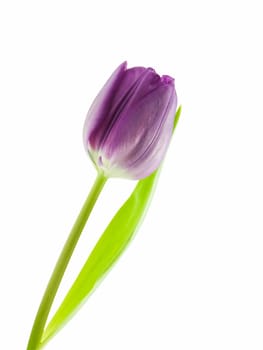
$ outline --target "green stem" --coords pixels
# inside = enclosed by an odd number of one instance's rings
[[[48,284],[39,307],[32,329],[27,348],[27,350],[35,350],[39,348],[40,342],[49,313],[58,289],[77,242],[93,208],[99,195],[102,190],[107,179],[104,175],[98,174],[93,186],[80,212],[65,244],[63,248]]]

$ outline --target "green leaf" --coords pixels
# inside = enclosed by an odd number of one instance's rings
[[[110,223],[97,243],[62,303],[45,330],[41,342],[41,346],[45,345],[73,315],[82,305],[94,289],[98,283],[105,275],[121,255],[136,232],[145,215],[155,188],[161,168],[160,168],[148,177],[138,182],[134,190],[130,196],[119,210]],[[180,115],[181,110],[180,106],[176,113],[174,126],[175,128]]]
[[[180,105],[177,110],[176,113],[174,120],[173,133],[175,129],[179,120],[181,114],[182,108],[182,106]]]

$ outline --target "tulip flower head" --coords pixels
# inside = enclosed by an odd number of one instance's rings
[[[136,67],[128,69],[125,61],[115,70],[94,101],[89,111],[85,122],[83,135],[85,148],[89,154],[99,172],[103,173],[107,177],[121,177],[133,179],[141,179],[149,175],[158,168],[166,152],[172,135],[174,119],[177,105],[177,98],[173,78],[166,75],[160,77],[152,68]]]

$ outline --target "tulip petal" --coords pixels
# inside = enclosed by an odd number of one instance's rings
[[[129,167],[128,173],[132,174],[132,179],[139,179],[143,178],[147,176],[157,169],[165,154],[169,145],[171,139],[175,112],[177,105],[175,98],[170,100],[169,107],[169,111],[163,123],[160,127],[156,133],[155,137],[149,145],[147,149],[139,159],[133,164]]]
[[[94,101],[88,113],[84,129],[84,145],[88,141],[92,148],[99,148],[100,146],[118,115],[119,111],[122,107],[131,92],[133,86],[141,75],[146,69],[142,67],[137,67],[127,70],[126,69],[127,63],[123,62],[115,71],[106,83]]]
[[[126,70],[127,62],[124,62],[116,69],[101,90],[95,99],[90,108],[88,112],[84,126],[83,135],[84,141],[84,145],[90,144],[93,148],[97,148],[99,145],[100,141],[99,141],[107,129],[110,117],[108,112],[111,104],[112,99],[114,98],[116,87],[119,85],[121,78]]]
[[[126,177],[136,178],[137,179],[148,175],[157,168],[166,150],[170,140],[172,132],[172,128],[176,107],[176,102],[174,89],[172,85],[160,85],[161,80],[159,77],[159,81],[152,91],[144,91],[145,95],[141,95],[141,86],[139,95],[134,95],[133,100],[128,103],[106,139],[101,152],[102,159],[108,159],[111,166],[110,173],[115,173],[118,177],[118,171],[113,171],[119,168],[125,169]],[[149,90],[150,84],[146,80],[145,84]]]

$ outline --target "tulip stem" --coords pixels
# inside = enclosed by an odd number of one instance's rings
[[[47,286],[35,318],[31,333],[27,347],[27,350],[35,350],[40,348],[40,343],[51,307],[62,279],[71,257],[85,225],[96,202],[98,197],[102,190],[107,179],[102,173],[98,173],[97,177],[89,194],[79,214],[59,257]]]

